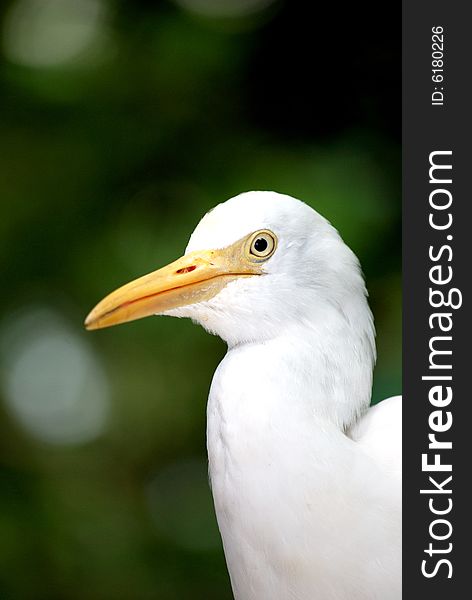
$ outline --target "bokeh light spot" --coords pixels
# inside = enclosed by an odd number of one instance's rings
[[[3,43],[5,55],[11,62],[21,65],[36,68],[52,67],[70,63],[82,58],[88,53],[96,58],[106,39],[106,24],[107,8],[104,0],[18,0],[12,6],[4,21]]]
[[[39,440],[55,444],[79,444],[91,441],[104,431],[109,410],[109,396],[106,376],[91,348],[58,314],[48,309],[35,307],[26,310],[6,320],[0,332],[0,355],[3,375],[1,383],[7,409],[26,431]]]

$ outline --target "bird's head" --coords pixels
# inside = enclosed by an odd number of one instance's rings
[[[307,205],[289,196],[273,192],[258,191],[244,193],[218,205],[203,217],[191,236],[183,257],[116,290],[102,300],[89,314],[85,323],[87,329],[98,329],[156,314],[191,318],[232,345],[243,342],[268,339],[287,327],[325,318],[334,310],[344,311],[346,305],[357,305],[356,312],[365,313],[365,318],[370,319],[365,296],[365,288],[357,259],[328,221]]]

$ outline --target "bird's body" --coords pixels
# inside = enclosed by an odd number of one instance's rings
[[[192,235],[184,258],[157,273],[160,284],[148,294],[149,278],[115,293],[92,313],[92,321],[107,324],[120,310],[128,321],[130,307],[144,297],[146,302],[158,302],[161,314],[190,317],[228,342],[228,352],[214,375],[209,397],[207,434],[210,475],[217,517],[236,600],[398,600],[401,596],[401,441],[400,403],[394,398],[369,409],[375,348],[373,323],[357,259],[329,223],[309,207],[293,198],[269,192],[253,192],[231,199],[206,215]],[[186,301],[174,299],[176,280]],[[198,285],[197,296],[188,301],[189,287]],[[207,270],[203,283],[201,273],[196,284],[196,270]],[[174,276],[172,285],[167,282],[170,271]]]
[[[376,460],[375,447],[364,448],[361,442],[355,442],[334,423],[316,412],[316,397],[323,389],[312,380],[313,373],[299,371],[300,359],[308,358],[316,365],[316,356],[303,356],[285,339],[254,345],[231,349],[216,371],[211,389],[208,407],[208,450],[211,482],[218,522],[236,600],[338,600],[397,599],[401,597],[400,584],[401,503],[399,482],[384,463]],[[308,393],[312,402],[300,402]]]

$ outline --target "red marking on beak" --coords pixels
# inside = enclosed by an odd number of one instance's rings
[[[181,274],[188,273],[193,271],[198,267],[195,265],[190,265],[192,266],[185,267],[180,269],[176,271],[176,274]]]

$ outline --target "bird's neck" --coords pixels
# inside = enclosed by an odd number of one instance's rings
[[[327,307],[308,321],[293,324],[284,329],[279,335],[267,340],[237,345],[230,348],[226,357],[215,375],[215,379],[237,377],[240,392],[252,399],[251,406],[255,407],[258,402],[256,391],[265,396],[270,395],[267,417],[271,416],[270,401],[275,407],[278,403],[289,411],[297,414],[297,410],[332,424],[342,430],[349,428],[370,405],[373,367],[375,359],[374,331],[370,311],[365,301],[357,305],[351,305],[342,313],[335,307]]]

